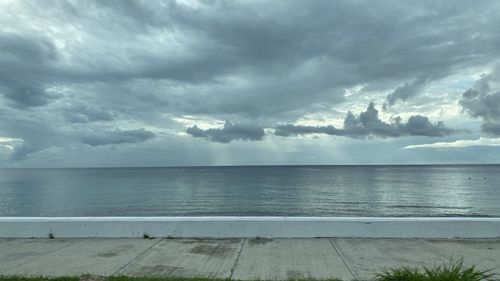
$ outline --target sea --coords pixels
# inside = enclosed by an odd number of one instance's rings
[[[115,168],[15,169],[0,169],[0,216],[56,216],[60,217],[75,216],[292,216],[419,217],[500,217],[500,165],[404,165],[400,166],[237,166],[215,167]]]

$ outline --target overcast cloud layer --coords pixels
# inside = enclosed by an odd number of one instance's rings
[[[497,144],[500,133],[500,1],[493,1],[126,1],[0,1],[0,167],[133,166],[265,164],[448,163],[498,163],[500,153]]]

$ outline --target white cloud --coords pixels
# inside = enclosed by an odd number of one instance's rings
[[[22,143],[23,141],[22,139],[18,138],[4,137],[0,136],[0,145],[5,146],[13,147],[14,146]]]
[[[13,151],[16,145],[17,145],[21,144],[23,140],[21,139],[16,138],[4,137],[0,136],[0,149],[6,149],[9,153]]]
[[[488,138],[480,137],[479,139],[473,140],[459,140],[451,142],[439,142],[427,144],[411,145],[404,147],[404,149],[408,149],[429,148],[460,148],[476,146],[500,146],[500,138]]]
[[[0,148],[4,148],[6,149],[10,152],[14,150],[14,147],[10,145],[8,145],[0,144]]]
[[[0,143],[9,143],[15,141],[20,141],[20,139],[5,137],[1,137],[0,135]]]

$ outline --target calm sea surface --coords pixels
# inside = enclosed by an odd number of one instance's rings
[[[50,169],[0,169],[0,216],[189,216],[229,215],[282,216],[487,216],[500,217],[500,165],[469,165],[465,166],[292,166],[145,168]]]

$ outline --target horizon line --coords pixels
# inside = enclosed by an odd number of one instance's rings
[[[379,166],[495,166],[500,165],[500,163],[407,163],[403,164],[258,164],[236,165],[176,165],[154,166],[89,166],[51,167],[0,167],[0,169],[135,169],[141,168],[145,169],[150,168],[220,168],[243,167],[335,167],[333,166],[342,167],[358,166],[362,167]]]

